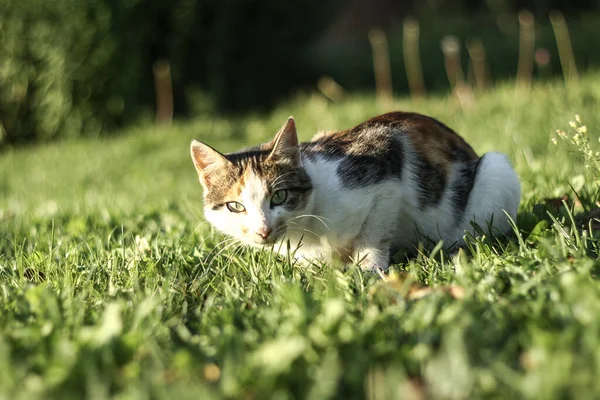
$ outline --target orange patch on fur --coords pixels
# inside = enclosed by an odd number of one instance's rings
[[[236,182],[229,190],[225,195],[225,199],[229,201],[239,200],[241,192],[243,188],[243,186],[242,186],[237,183]]]
[[[316,141],[325,137],[332,136],[334,136],[335,133],[339,133],[332,130],[327,130],[329,131],[320,131],[315,134],[311,139],[311,141]]]
[[[427,162],[444,170],[446,174],[449,174],[455,160],[455,150],[460,149],[469,159],[474,160],[479,158],[470,145],[460,136],[448,128],[440,124],[435,123],[431,119],[421,116],[414,116],[405,122],[403,127],[415,151],[424,158]]]
[[[239,199],[242,191],[244,189],[247,173],[248,175],[249,168],[247,168],[238,180],[229,190],[226,194],[227,198],[233,200]]]

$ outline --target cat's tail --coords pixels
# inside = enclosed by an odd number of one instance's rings
[[[521,185],[518,177],[506,155],[495,152],[489,152],[482,156],[478,166],[474,182],[461,226],[463,232],[468,231],[475,236],[476,232],[469,221],[473,221],[485,231],[495,234],[508,234],[512,229],[509,218],[516,222],[516,217],[521,195]]]

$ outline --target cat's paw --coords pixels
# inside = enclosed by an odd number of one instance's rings
[[[367,252],[367,253],[364,257],[360,258],[358,263],[361,268],[364,272],[370,272],[379,275],[386,272],[389,267],[389,256],[383,256],[389,252],[374,249]]]
[[[389,267],[389,263],[387,261],[379,260],[369,260],[365,258],[359,264],[363,272],[372,274],[380,276],[384,276],[387,271]]]

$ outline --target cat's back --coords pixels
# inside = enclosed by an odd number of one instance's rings
[[[472,147],[457,133],[445,125],[433,118],[416,113],[402,112],[391,112],[370,119],[352,128],[343,131],[319,133],[309,142],[302,144],[302,153],[312,159],[320,158],[337,161],[339,165],[337,171],[345,186],[356,187],[377,183],[387,179],[402,177],[408,164],[425,180],[432,177],[434,181],[445,181],[456,164],[473,162],[479,159]]]

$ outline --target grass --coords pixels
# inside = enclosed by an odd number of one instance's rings
[[[550,143],[556,129],[570,130],[568,122],[578,113],[596,142],[600,125],[600,74],[590,74],[569,92],[559,82],[536,86],[530,96],[515,93],[512,86],[502,86],[479,96],[477,108],[462,113],[454,101],[440,97],[414,104],[402,98],[385,108],[377,106],[372,97],[354,97],[333,105],[318,96],[299,98],[265,117],[251,116],[233,121],[206,117],[168,127],[139,126],[113,139],[65,141],[40,147],[21,148],[0,153],[0,399],[61,398],[125,399],[298,398],[458,398],[591,398],[600,396],[600,300],[598,235],[576,229],[593,205],[594,173],[585,169],[579,153],[561,141],[557,147]],[[225,151],[269,138],[290,113],[296,117],[301,137],[307,139],[318,129],[345,128],[390,108],[420,111],[435,116],[459,131],[481,153],[494,149],[508,152],[523,181],[523,199],[518,222],[520,233],[513,242],[498,245],[485,238],[474,241],[469,250],[452,259],[440,254],[426,254],[394,266],[395,273],[388,283],[354,269],[343,271],[324,265],[300,267],[267,254],[229,246],[202,219],[201,191],[187,149],[192,138],[203,139]],[[572,192],[571,186],[580,192],[582,205],[554,210],[543,199]]]

